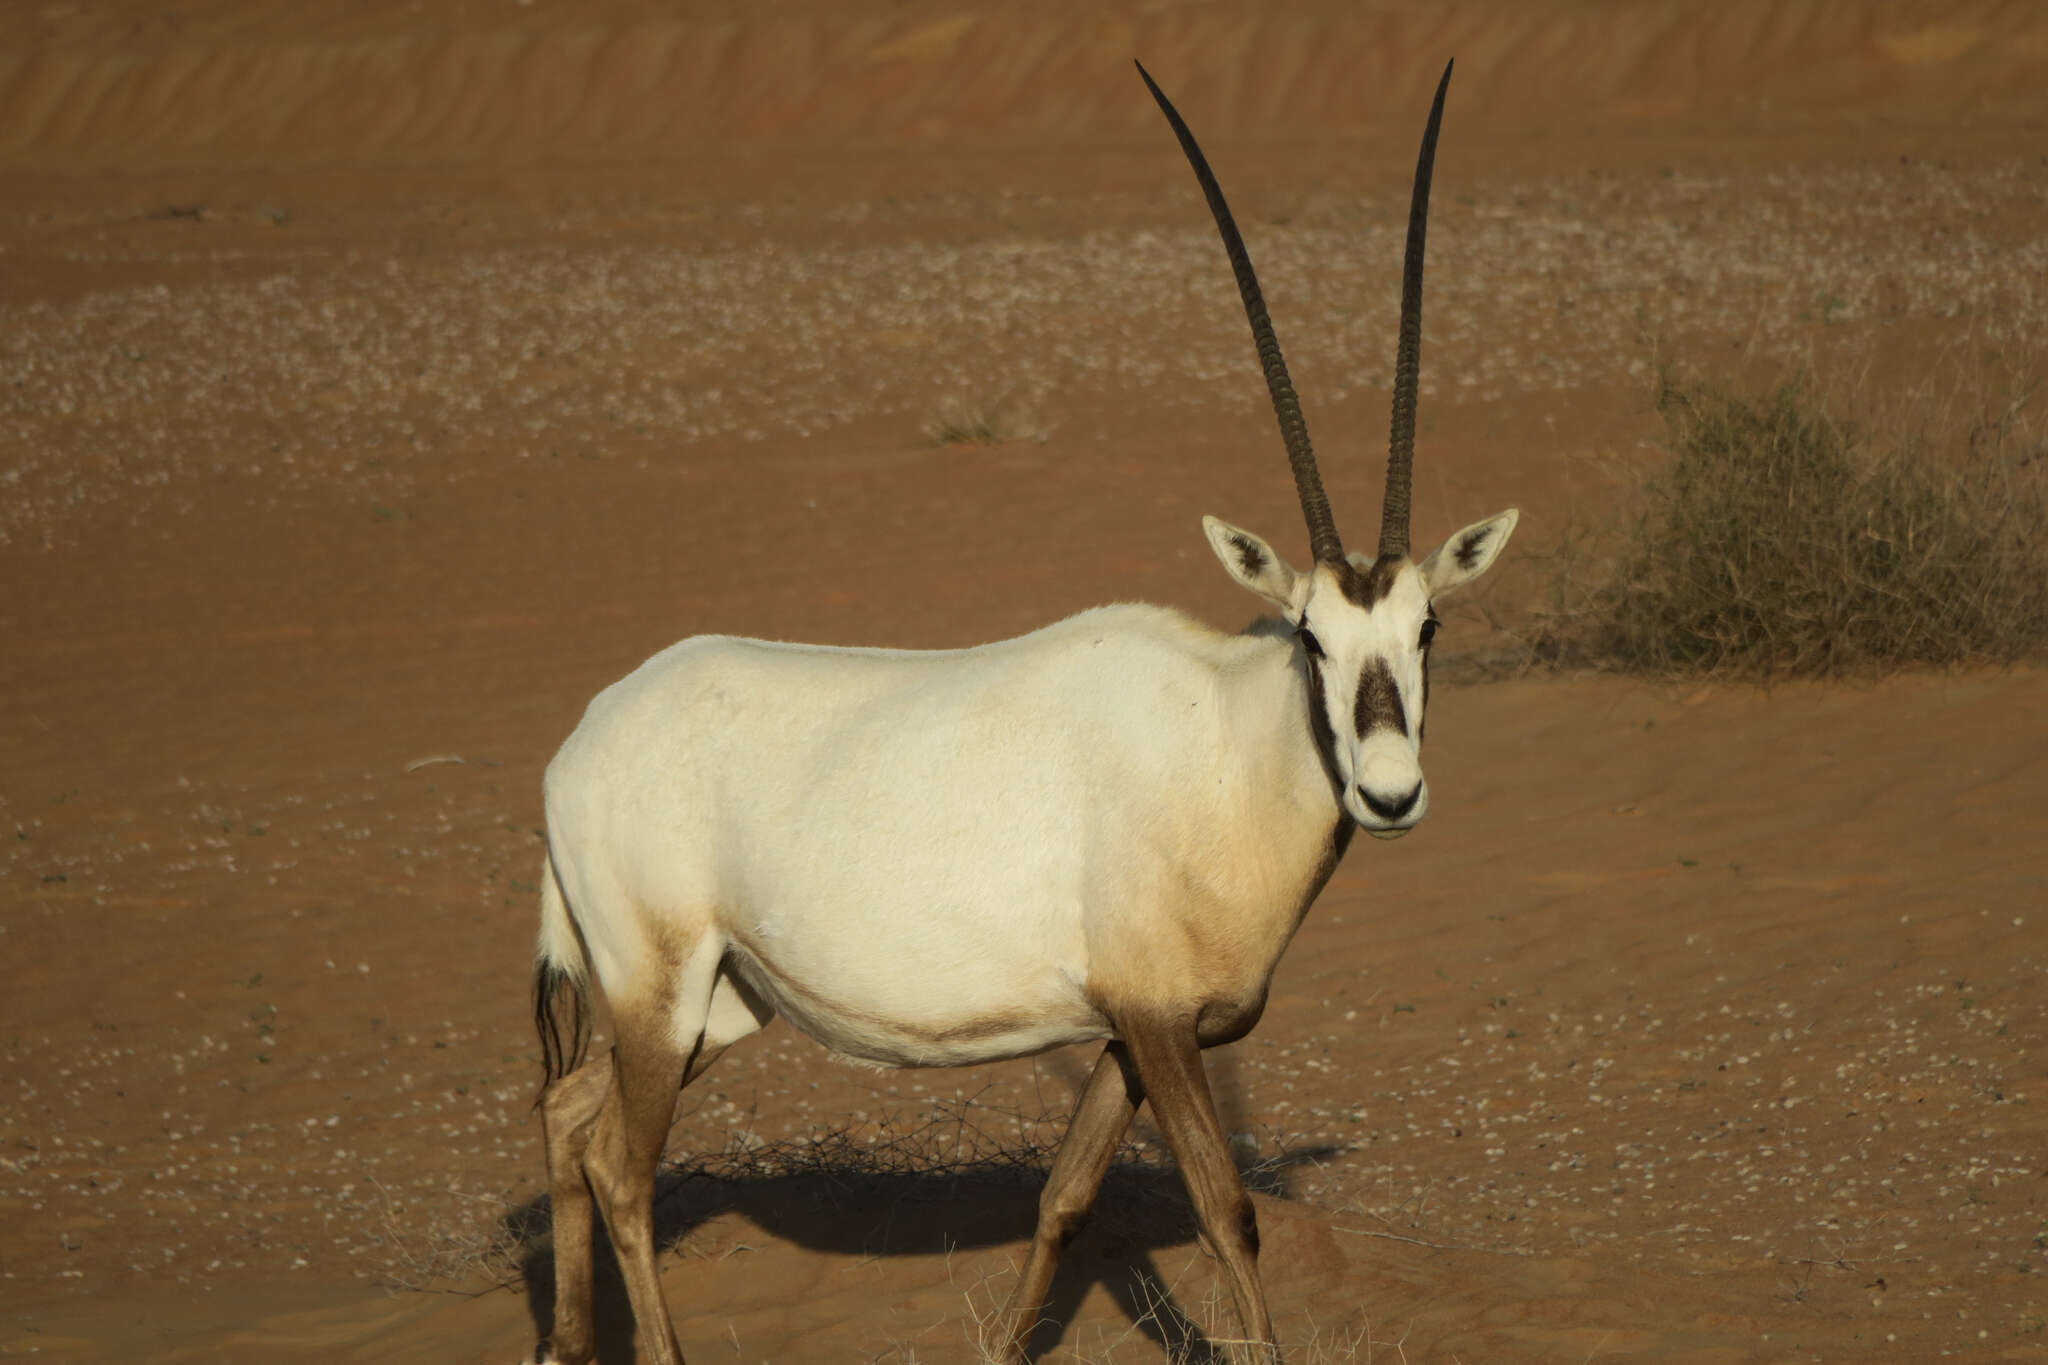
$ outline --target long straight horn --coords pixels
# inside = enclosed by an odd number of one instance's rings
[[[1405,251],[1402,294],[1390,436],[1390,450],[1379,550],[1379,556],[1407,556],[1409,547],[1410,499],[1419,371],[1423,277],[1428,208],[1435,152],[1445,98],[1453,63],[1448,61],[1435,95],[1418,158]]]
[[[1189,128],[1140,62],[1139,72],[1175,132],[1201,186],[1221,236],[1237,282],[1286,449],[1309,532],[1314,560],[1340,564],[1345,555],[1316,465],[1302,412],[1277,341],[1250,258],[1219,186]]]

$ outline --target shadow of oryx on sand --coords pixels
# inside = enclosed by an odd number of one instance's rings
[[[743,1132],[719,1151],[689,1155],[663,1164],[654,1195],[655,1232],[661,1250],[675,1250],[706,1222],[735,1213],[777,1238],[813,1251],[863,1257],[930,1255],[1029,1241],[1037,1215],[1037,1200],[1067,1121],[1064,1111],[1027,1115],[968,1098],[770,1143]],[[1139,1331],[1176,1361],[1220,1362],[1225,1355],[1168,1290],[1152,1253],[1194,1240],[1198,1227],[1179,1174],[1142,1111],[1101,1188],[1086,1226],[1066,1253],[1030,1349],[1034,1360],[1052,1349],[1092,1288],[1103,1285]],[[519,1249],[517,1261],[537,1337],[552,1330],[554,1290],[549,1200],[542,1194],[506,1214],[504,1232]],[[634,1322],[624,1286],[600,1225],[594,1302],[599,1359],[632,1361]],[[1288,1198],[1294,1173],[1317,1167],[1345,1150],[1330,1144],[1260,1150],[1248,1143],[1233,1148],[1248,1190]],[[1242,1111],[1235,1056],[1224,1051],[1208,1058],[1220,1109],[1228,1121]]]

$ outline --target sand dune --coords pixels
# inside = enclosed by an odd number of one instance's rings
[[[1523,139],[1596,128],[1621,136],[1970,124],[2003,128],[2038,121],[2048,106],[2048,14],[2025,0],[1869,4],[1848,0],[1736,0],[1735,4],[1465,2],[1422,6],[981,6],[720,7],[701,19],[645,5],[534,6],[511,19],[466,8],[418,17],[401,5],[365,6],[320,22],[233,22],[234,7],[171,30],[61,19],[0,55],[0,168],[67,175],[135,168],[262,169],[633,160],[747,146],[1093,142],[1153,135],[1151,110],[1131,96],[1128,61],[1140,55],[1176,89],[1199,94],[1205,127],[1220,134],[1359,137],[1411,121],[1445,56],[1460,61],[1460,136]]]

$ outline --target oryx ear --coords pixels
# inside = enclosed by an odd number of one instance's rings
[[[1510,509],[1487,519],[1473,524],[1455,533],[1419,567],[1432,599],[1440,597],[1486,572],[1508,540],[1518,520],[1519,509]]]
[[[1210,516],[1204,516],[1203,527],[1213,551],[1234,580],[1282,612],[1290,622],[1298,622],[1301,608],[1297,596],[1309,580],[1298,574],[1258,536]]]

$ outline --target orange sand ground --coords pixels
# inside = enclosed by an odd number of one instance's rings
[[[0,23],[0,810],[0,1354],[78,1361],[517,1361],[538,1330],[502,1222],[541,1193],[527,996],[542,767],[592,692],[671,639],[701,631],[902,645],[971,644],[1114,597],[1164,600],[1226,627],[1250,614],[1197,537],[1210,510],[1293,545],[1297,516],[1222,259],[1182,163],[1128,64],[1141,55],[1203,135],[1259,259],[1345,526],[1371,526],[1407,171],[1429,84],[1457,56],[1433,221],[1417,542],[1513,502],[1526,511],[1516,545],[1443,637],[1470,656],[1511,641],[1545,600],[1554,549],[1657,458],[1641,379],[1654,356],[1754,376],[1801,358],[1883,405],[1937,372],[1992,388],[2041,354],[2048,234],[2048,13],[2029,3],[1793,3],[1105,4],[212,3],[191,9],[84,1],[16,7]],[[1227,1125],[1268,1169],[1263,1267],[1294,1361],[1896,1361],[2048,1358],[2048,678],[2022,670],[1771,690],[1544,677],[1439,688],[1431,731],[1432,816],[1412,839],[1354,849],[1284,962],[1261,1030],[1212,1060]],[[841,1173],[676,1187],[665,1272],[682,1339],[696,1361],[960,1360],[1029,1236],[1029,1182]],[[963,1115],[995,1143],[1066,1102],[1088,1059],[1067,1053],[970,1072],[878,1074],[840,1066],[779,1024],[684,1097],[675,1156],[853,1123],[856,1142]],[[1046,1359],[1155,1361],[1189,1331],[1230,1329],[1174,1184],[1141,1164],[1119,1173],[1057,1288]],[[1002,444],[933,446],[925,428],[950,412],[994,419]]]

